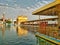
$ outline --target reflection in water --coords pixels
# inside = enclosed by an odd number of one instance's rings
[[[14,29],[13,26],[1,26],[0,31],[0,45],[35,45],[36,43],[36,39],[34,34],[30,32],[26,29],[24,28],[26,27],[22,27],[22,29],[19,25],[17,28],[17,25]]]
[[[28,31],[18,26],[16,29],[16,31],[18,35],[19,36],[23,36],[27,35]]]
[[[6,30],[10,30],[11,29],[11,25],[7,25],[6,27],[6,25],[2,25],[1,27],[2,31],[2,38],[4,38],[5,32]]]
[[[7,25],[6,27],[7,28],[5,29],[10,31],[11,29],[11,25]]]
[[[5,29],[5,25],[0,26],[2,27],[2,37],[4,40]]]

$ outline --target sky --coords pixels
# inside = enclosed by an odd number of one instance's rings
[[[6,18],[16,19],[18,17],[16,16],[24,15],[28,17],[28,20],[32,20],[39,19],[38,16],[34,15],[32,15],[32,12],[37,9],[41,7],[54,1],[55,0],[0,0],[0,19],[4,12]]]

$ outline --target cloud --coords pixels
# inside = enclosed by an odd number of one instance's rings
[[[38,19],[38,16],[32,15],[32,13],[35,10],[45,5],[46,3],[49,3],[45,1],[43,1],[43,3],[39,1],[39,2],[36,3],[36,4],[32,5],[30,7],[29,6],[25,8],[21,8],[22,7],[16,4],[14,6],[7,5],[3,3],[0,3],[2,5],[0,6],[0,15],[1,15],[0,18],[0,19],[4,11],[5,12],[5,16],[6,18],[12,18],[12,19],[16,19],[18,15],[19,16],[19,15],[24,15],[27,16],[29,20],[35,20]],[[5,0],[9,2],[11,2],[11,1],[13,2],[14,0]],[[16,0],[15,1],[16,1]],[[37,0],[36,0],[37,1]]]
[[[46,1],[42,1],[46,4],[50,3],[47,1]]]
[[[7,18],[16,19],[18,17],[16,16],[23,15],[27,16],[29,20],[32,20],[37,19],[38,16],[35,16],[31,14],[33,13],[29,10],[24,8],[16,8],[8,7],[8,8],[5,6],[0,6],[0,19],[4,11],[5,13],[5,17]],[[3,11],[3,9],[4,9],[4,10]]]
[[[17,0],[6,0],[4,1],[11,2],[15,2]]]
[[[0,5],[3,5],[3,3],[0,3]]]
[[[34,9],[34,7],[32,5],[31,7],[27,7],[27,11],[28,9],[31,13]]]

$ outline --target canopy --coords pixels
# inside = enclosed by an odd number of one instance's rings
[[[57,0],[53,2],[42,7],[32,12],[33,15],[57,15],[56,6],[60,5],[60,0]]]

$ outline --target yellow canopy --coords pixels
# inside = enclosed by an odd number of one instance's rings
[[[47,13],[47,12],[49,12],[44,10],[50,9],[50,8],[55,6],[59,4],[60,4],[60,0],[57,0],[53,2],[42,7],[32,12],[32,14],[37,15],[43,15]]]

